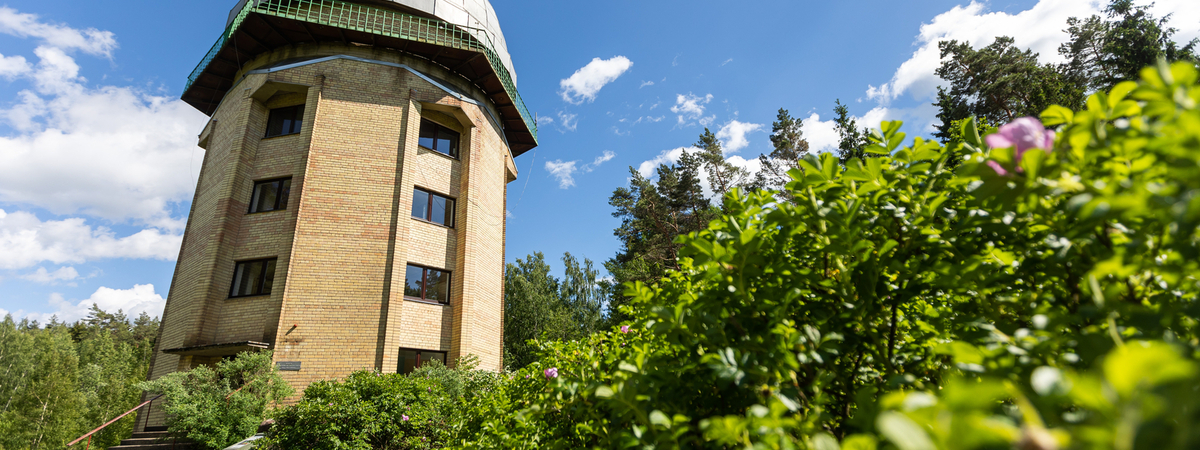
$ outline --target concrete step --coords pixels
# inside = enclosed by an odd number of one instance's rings
[[[190,441],[184,440],[178,440],[170,438],[167,432],[143,432],[132,434],[131,438],[123,440],[120,445],[112,447],[109,449],[124,450],[192,450],[194,447]]]

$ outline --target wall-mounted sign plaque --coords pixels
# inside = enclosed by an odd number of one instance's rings
[[[277,369],[281,371],[301,371],[301,361],[277,361]]]

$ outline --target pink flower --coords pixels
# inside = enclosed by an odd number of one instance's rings
[[[986,137],[987,145],[993,148],[1005,148],[1012,147],[1016,149],[1015,158],[1018,162],[1022,156],[1028,149],[1039,148],[1048,151],[1052,151],[1056,133],[1052,130],[1047,130],[1038,119],[1031,117],[1022,117],[1000,127],[997,132]]]
[[[405,415],[402,414],[402,421],[406,421],[405,422],[409,421],[409,416]]]
[[[987,165],[993,169],[998,175],[1003,176],[1008,175],[1008,172],[1001,164],[994,160],[987,161]]]
[[[547,380],[557,378],[558,376],[558,369],[554,367],[547,369],[544,372],[544,376],[545,376]]]
[[[627,325],[623,325],[620,327],[620,331],[623,333],[629,333],[630,329],[631,328]]]

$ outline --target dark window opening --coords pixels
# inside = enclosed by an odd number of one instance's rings
[[[422,119],[419,132],[419,145],[429,149],[443,153],[455,158],[458,158],[459,133],[443,126],[426,119]]]
[[[270,110],[267,128],[265,135],[266,138],[300,133],[304,111],[304,105],[291,106],[293,107],[278,108]]]
[[[263,212],[286,209],[287,204],[290,191],[290,178],[256,182],[254,186],[252,197],[250,204],[249,213]]]
[[[417,300],[435,302],[443,304],[449,304],[450,284],[450,272],[410,265],[407,266],[404,293],[405,297]]]
[[[269,295],[272,288],[276,265],[276,258],[260,260],[237,262],[235,269],[234,277],[231,288],[230,297],[240,297],[262,295]]]
[[[456,200],[417,188],[414,191],[412,209],[412,217],[452,228],[454,227],[454,206]]]
[[[447,352],[423,350],[401,349],[399,355],[397,373],[403,374],[407,374],[433,360],[437,360],[444,366],[446,363]]]

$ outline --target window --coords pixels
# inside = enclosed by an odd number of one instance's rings
[[[404,297],[416,300],[435,302],[445,304],[449,304],[450,282],[450,272],[410,265],[407,266],[404,293]]]
[[[455,200],[427,191],[418,188],[414,190],[412,209],[412,217],[448,227],[454,227],[454,206]]]
[[[263,212],[286,209],[288,198],[290,191],[290,178],[261,181],[255,183],[249,209],[249,213]]]
[[[304,105],[291,106],[293,107],[278,108],[270,110],[267,128],[265,136],[267,138],[300,133],[304,111]]]
[[[401,374],[406,374],[423,365],[432,360],[437,360],[444,366],[446,362],[446,352],[423,350],[401,349],[399,353],[397,372]]]
[[[418,145],[443,153],[455,158],[459,157],[458,156],[459,133],[426,119],[422,119],[420,125]]]
[[[276,258],[259,260],[238,262],[235,268],[234,277],[231,289],[230,297],[240,297],[262,295],[270,295],[276,266]]]

